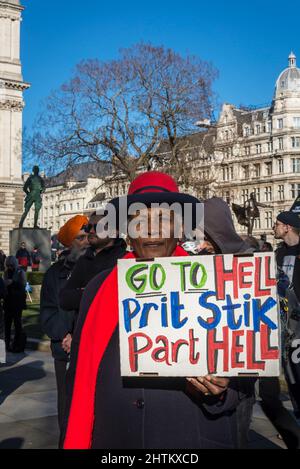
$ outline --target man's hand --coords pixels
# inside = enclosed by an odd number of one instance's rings
[[[62,341],[62,347],[65,352],[69,354],[71,349],[72,335],[68,333]]]
[[[194,388],[201,392],[206,396],[216,396],[220,395],[225,392],[228,387],[229,383],[229,378],[223,378],[210,375],[207,375],[203,377],[191,378],[187,378],[187,381],[192,384]]]

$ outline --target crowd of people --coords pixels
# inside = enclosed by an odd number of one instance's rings
[[[158,231],[140,232],[138,238],[127,234],[126,242],[119,232],[117,237],[100,236],[97,227],[103,216],[92,213],[89,218],[79,215],[72,218],[60,229],[56,239],[65,247],[58,259],[45,274],[41,291],[40,316],[43,331],[50,337],[57,385],[58,417],[61,435],[59,446],[66,449],[161,448],[246,448],[254,403],[259,393],[263,410],[289,448],[300,448],[300,428],[296,419],[300,417],[300,364],[293,359],[295,340],[300,338],[300,219],[291,211],[278,214],[274,227],[274,236],[280,243],[275,252],[278,272],[278,292],[280,305],[282,365],[294,409],[295,417],[285,409],[280,398],[280,383],[277,377],[257,378],[244,377],[226,378],[212,375],[190,378],[121,378],[119,357],[117,259],[151,258],[177,256],[225,254],[249,254],[274,250],[264,238],[258,240],[253,237],[241,237],[236,233],[229,207],[222,199],[214,197],[203,202],[204,210],[204,239],[200,242],[176,238],[174,217],[171,212],[171,231],[165,237],[163,216]],[[174,180],[166,174],[153,171],[139,175],[131,184],[125,201],[127,210],[131,203],[142,202],[146,207],[142,214],[150,227],[154,204],[178,202],[184,209],[186,202],[196,206],[199,202],[196,198],[180,192]],[[9,351],[11,322],[15,323],[15,340],[20,341],[20,316],[25,300],[24,294],[25,270],[33,262],[23,242],[15,258],[11,256],[6,257],[4,276],[0,283],[0,296],[4,301],[6,346]],[[112,201],[118,212],[122,204],[118,197]]]
[[[296,419],[284,407],[280,398],[279,378],[220,378],[213,376],[196,377],[192,379],[148,378],[122,378],[120,373],[119,354],[116,263],[120,258],[145,258],[210,254],[249,253],[271,251],[273,247],[263,239],[242,239],[236,232],[228,205],[218,197],[204,201],[204,240],[187,252],[192,242],[184,243],[171,232],[167,238],[163,238],[163,228],[154,236],[144,232],[136,238],[127,237],[126,244],[123,238],[98,237],[97,226],[101,218],[94,212],[88,220],[79,217],[69,220],[60,231],[57,238],[66,248],[58,262],[52,265],[44,279],[41,297],[41,319],[45,331],[51,338],[58,390],[58,413],[61,432],[60,446],[66,448],[246,448],[256,391],[260,395],[263,409],[289,448],[300,448],[300,429]],[[300,220],[291,211],[279,214],[274,226],[275,238],[283,242],[276,251],[281,298],[281,317],[286,319],[283,366],[297,417],[299,410],[299,365],[292,362],[292,338],[297,334],[297,306],[291,315],[285,310],[287,293],[283,285],[291,292],[295,283],[299,284],[299,272],[300,260],[297,254],[299,246]],[[150,172],[139,176],[131,183],[126,203],[139,202],[146,204],[145,217],[151,219],[152,203],[173,202],[198,204],[198,200],[179,192],[174,180],[165,174]],[[290,267],[290,256],[294,256],[294,268]],[[113,201],[117,208],[120,198]],[[295,298],[300,298],[296,288]]]

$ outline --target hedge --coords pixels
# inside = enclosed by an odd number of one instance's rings
[[[43,272],[33,272],[29,271],[31,272],[26,272],[26,279],[29,283],[31,285],[41,285],[43,280],[44,274]],[[0,277],[4,278],[3,277],[4,272],[0,272]]]
[[[41,285],[43,280],[44,274],[43,272],[26,272],[26,278],[30,285]]]

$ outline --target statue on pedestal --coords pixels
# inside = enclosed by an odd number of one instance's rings
[[[39,174],[39,166],[34,166],[31,174],[23,186],[23,190],[26,194],[25,201],[25,209],[19,224],[19,228],[22,228],[25,220],[32,205],[34,204],[35,208],[34,221],[34,228],[39,228],[37,223],[40,210],[42,206],[42,199],[41,195],[45,190],[45,183],[43,178]]]
[[[256,200],[256,196],[254,192],[250,192],[250,198],[245,201],[244,206],[241,206],[237,204],[232,203],[232,208],[237,218],[239,224],[247,227],[247,232],[248,236],[252,236],[254,225],[255,218],[259,218],[259,211],[258,207],[271,208],[273,207],[260,203]]]

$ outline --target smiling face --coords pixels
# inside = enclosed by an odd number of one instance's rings
[[[149,208],[140,211],[138,215],[132,217],[131,222],[138,218],[138,223],[136,227],[137,237],[133,238],[129,238],[130,245],[138,258],[170,257],[177,246],[178,241],[175,237],[174,232],[174,212],[170,212],[168,209],[158,208]]]

